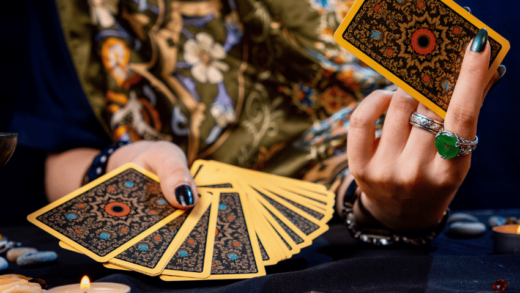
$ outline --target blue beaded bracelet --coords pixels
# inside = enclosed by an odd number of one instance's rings
[[[84,177],[83,184],[84,185],[100,177],[106,173],[106,168],[108,161],[109,157],[118,149],[123,146],[131,144],[131,141],[119,141],[106,148],[101,151],[93,160]]]

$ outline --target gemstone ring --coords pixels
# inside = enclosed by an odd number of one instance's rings
[[[459,156],[463,156],[469,154],[475,150],[479,141],[477,135],[474,141],[465,140],[461,138],[456,134],[449,131],[444,130],[436,135],[435,142],[435,146],[438,152],[443,159],[451,159]]]
[[[425,116],[416,112],[414,112],[410,117],[410,124],[411,124],[416,127],[430,132],[436,134],[441,131],[442,131],[443,127],[443,123],[432,119]]]

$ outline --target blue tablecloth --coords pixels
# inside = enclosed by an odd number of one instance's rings
[[[520,256],[493,254],[493,243],[490,229],[481,237],[470,239],[454,239],[442,234],[427,248],[377,248],[364,246],[350,238],[344,225],[338,221],[330,223],[330,230],[316,240],[313,245],[304,249],[297,255],[274,266],[267,267],[267,276],[246,280],[200,281],[194,282],[166,282],[134,272],[125,272],[109,270],[85,256],[61,249],[58,245],[58,240],[31,224],[0,226],[0,233],[29,246],[42,250],[56,250],[59,254],[58,261],[49,265],[33,268],[21,268],[11,263],[9,269],[0,273],[17,273],[46,280],[50,287],[79,282],[83,275],[89,275],[92,280],[124,283],[132,286],[132,293],[157,292],[405,292],[492,292],[492,284],[498,279],[505,279],[508,283],[507,292],[520,292]],[[520,210],[471,211],[484,223],[490,215],[519,216]]]

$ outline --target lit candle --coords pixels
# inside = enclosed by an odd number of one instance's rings
[[[520,255],[520,225],[505,225],[501,226],[493,227],[494,249],[495,253],[500,254],[513,254]]]
[[[46,292],[49,293],[106,293],[110,292],[111,293],[130,293],[130,287],[126,285],[122,284],[112,283],[90,283],[89,277],[85,276],[82,279],[80,284],[75,284],[57,287],[51,289]]]

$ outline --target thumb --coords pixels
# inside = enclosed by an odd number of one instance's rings
[[[196,204],[199,198],[196,187],[185,160],[180,162],[177,160],[172,159],[168,160],[165,160],[157,170],[157,173],[160,179],[162,192],[170,204],[177,208],[184,209],[189,208]]]
[[[167,201],[173,206],[180,209],[185,209],[190,208],[196,204],[199,198],[193,178],[188,168],[186,158],[183,151],[174,144],[165,142],[157,142],[153,149],[148,149],[149,155],[137,158],[137,160],[142,159],[139,163],[159,176],[162,191]]]

